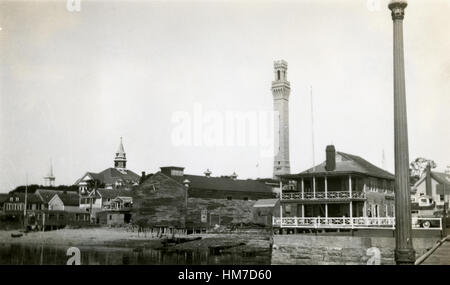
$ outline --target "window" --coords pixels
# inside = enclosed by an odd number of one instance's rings
[[[227,200],[232,200],[232,197],[231,196],[227,196]]]
[[[15,201],[19,201],[19,197],[15,197]]]
[[[112,215],[109,215],[109,220],[112,220]]]
[[[440,195],[440,201],[445,201],[445,197],[444,199],[445,196],[444,195]]]
[[[244,201],[248,201],[248,197],[244,197]]]
[[[13,202],[13,197],[10,197],[10,202]]]
[[[286,204],[285,209],[286,214],[290,214],[291,212],[291,205],[287,205]]]
[[[280,80],[280,71],[278,69],[277,73],[278,77],[278,80]]]

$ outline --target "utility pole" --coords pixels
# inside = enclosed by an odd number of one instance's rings
[[[412,245],[411,204],[409,177],[409,159],[407,121],[404,62],[403,39],[403,23],[405,8],[408,6],[406,0],[391,0],[388,7],[392,12],[391,14],[393,22],[393,54],[394,76],[394,130],[395,152],[395,217],[396,221],[395,238],[396,245],[395,252],[395,260],[398,265],[405,264],[414,264],[415,258],[415,252]]]
[[[24,225],[24,229],[26,230],[27,224],[27,195],[28,179],[28,173],[26,173],[26,181],[25,190],[24,207],[24,217],[23,221]]]

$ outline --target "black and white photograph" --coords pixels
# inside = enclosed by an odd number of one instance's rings
[[[216,273],[194,267],[169,274],[172,279],[210,282],[220,279],[274,279],[273,265],[282,265],[295,272],[299,265],[450,265],[450,0],[0,0],[0,265],[135,265],[168,266],[232,266],[230,271]]]

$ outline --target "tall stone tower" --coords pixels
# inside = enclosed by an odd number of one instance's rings
[[[122,136],[120,139],[120,144],[115,156],[114,163],[114,167],[117,169],[126,169],[126,161],[127,163],[126,157],[126,153],[125,153],[122,141]]]
[[[274,105],[275,116],[279,116],[275,120],[275,132],[274,136],[275,140],[275,147],[274,166],[273,175],[275,179],[279,175],[286,174],[290,174],[289,145],[289,106],[290,84],[287,80],[287,62],[283,60],[274,61],[274,71],[275,79],[272,83],[272,90]]]

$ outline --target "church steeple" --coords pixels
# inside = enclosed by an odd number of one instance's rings
[[[126,154],[123,145],[122,141],[122,137],[120,138],[120,142],[117,152],[116,150],[116,155],[114,161],[114,167],[120,169],[125,169],[127,160],[126,159]]]
[[[45,186],[55,186],[55,177],[53,173],[53,169],[52,162],[50,159],[50,167],[48,175],[44,177]]]

